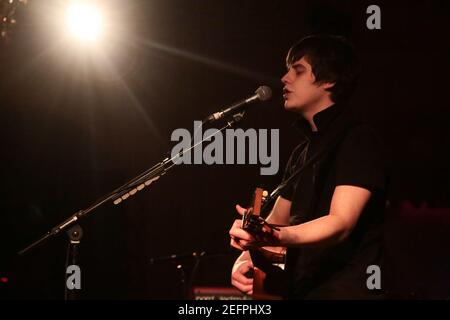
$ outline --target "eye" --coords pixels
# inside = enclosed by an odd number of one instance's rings
[[[294,68],[294,70],[296,75],[299,75],[304,71],[300,68]]]

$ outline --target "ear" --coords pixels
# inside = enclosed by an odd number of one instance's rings
[[[324,90],[327,90],[333,87],[335,84],[334,82],[330,83],[331,82],[326,82],[321,85]]]

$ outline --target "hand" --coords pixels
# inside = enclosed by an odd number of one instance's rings
[[[276,246],[280,245],[280,232],[272,229],[268,232],[264,232],[256,238],[251,234],[242,228],[242,220],[237,218],[234,222],[229,232],[231,238],[230,245],[235,248],[243,251],[251,249],[256,247],[271,246]],[[244,215],[247,210],[238,205],[236,205],[236,210],[240,215]]]
[[[231,277],[231,282],[233,286],[243,293],[251,295],[253,292],[253,279],[246,276],[247,273],[253,269],[253,265],[251,260],[246,260],[240,261],[238,260],[233,267]]]
[[[247,250],[256,245],[256,239],[249,233],[242,228],[242,219],[236,219],[233,224],[229,232],[231,240],[230,245],[235,248],[243,251]],[[236,211],[242,216],[245,214],[246,210],[239,205],[236,205]]]

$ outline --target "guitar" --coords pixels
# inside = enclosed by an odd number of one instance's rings
[[[281,295],[285,291],[284,274],[283,270],[285,258],[285,247],[263,247],[249,250],[250,256],[254,267],[248,276],[253,278],[253,299],[277,300],[281,299]],[[253,197],[252,205],[246,211],[242,219],[242,228],[254,236],[258,240],[271,235],[275,230],[279,230],[277,226],[271,225],[264,220],[261,216],[261,207],[268,194],[261,188],[256,188]]]

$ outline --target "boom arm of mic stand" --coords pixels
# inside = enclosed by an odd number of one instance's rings
[[[84,210],[80,210],[64,221],[53,228],[36,241],[32,243],[22,250],[17,254],[22,255],[45,241],[51,237],[56,235],[71,226],[77,221],[85,216],[108,201],[113,201],[116,205],[138,191],[142,190],[143,187],[158,179],[174,166],[175,163],[166,166],[178,158],[182,157],[185,153],[190,151],[198,145],[202,143],[210,140],[213,136],[222,131],[233,126],[237,122],[242,120],[244,112],[233,115],[233,119],[228,121],[227,124],[213,134],[207,137],[188,149],[179,153],[170,159],[166,158],[166,159],[140,174],[123,185],[95,202],[90,206]]]

